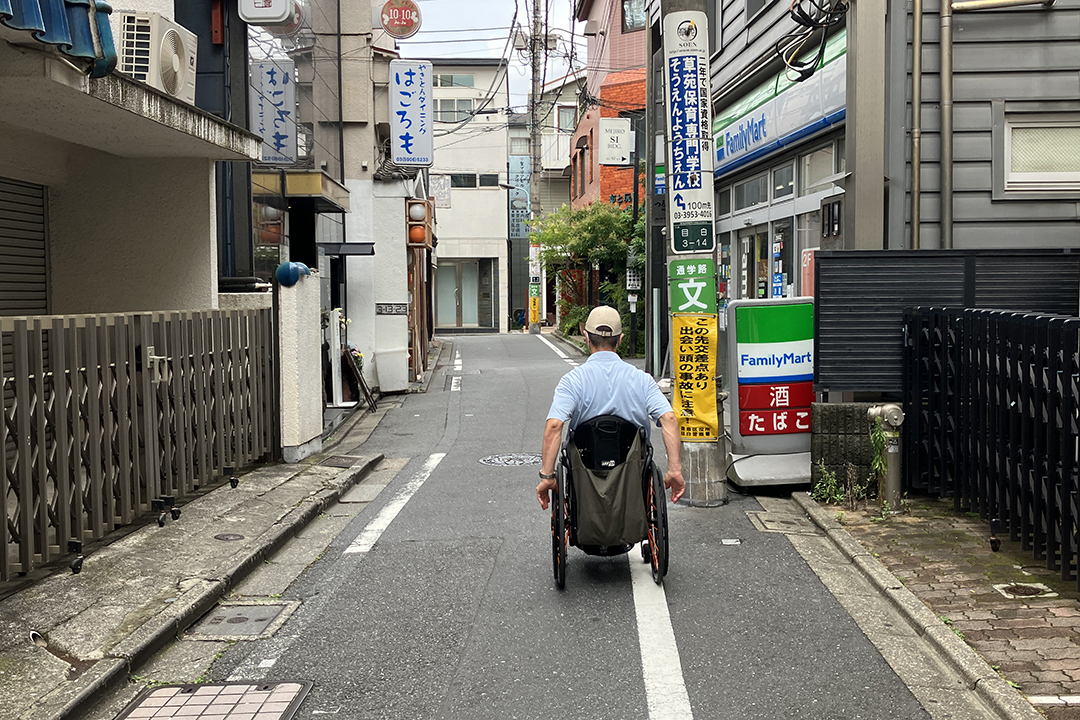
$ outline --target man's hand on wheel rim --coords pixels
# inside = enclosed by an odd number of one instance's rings
[[[550,491],[555,489],[556,485],[556,481],[554,479],[550,480],[541,480],[536,489],[538,501],[539,501],[543,510],[547,510],[550,503]]]
[[[683,495],[685,491],[685,482],[682,476],[681,469],[673,470],[669,469],[665,476],[664,480],[665,488],[671,489],[671,499],[673,503],[677,502]]]

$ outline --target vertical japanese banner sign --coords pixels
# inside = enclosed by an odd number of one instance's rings
[[[715,442],[718,438],[718,417],[716,397],[717,322],[715,262],[711,259],[674,259],[669,266],[670,306],[673,314],[674,370],[674,410],[679,422],[681,440],[685,442]]]
[[[739,427],[741,436],[782,435],[810,432],[811,405],[815,397],[813,389],[813,303],[742,305],[735,308]]]
[[[529,296],[529,324],[532,325],[540,322],[540,294],[541,290],[540,277],[539,244],[533,243],[530,246],[529,275],[530,273]]]
[[[393,163],[403,166],[431,167],[433,161],[433,117],[432,106],[433,66],[430,61],[394,60],[390,62],[390,77],[389,90],[391,125],[391,155]]]
[[[711,123],[708,27],[706,13],[697,11],[679,11],[665,15],[662,35],[665,61],[665,83],[668,126],[668,163],[667,168],[668,228],[673,253],[711,253],[714,248],[713,141]]]
[[[251,63],[250,105],[251,109],[250,130],[264,139],[261,148],[261,162],[268,164],[294,164],[297,160],[297,132],[295,86],[295,63],[289,60],[255,61]]]

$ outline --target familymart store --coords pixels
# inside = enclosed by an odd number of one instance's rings
[[[715,145],[716,229],[720,296],[726,300],[749,298],[792,297],[812,293],[812,271],[807,284],[801,271],[813,254],[803,252],[818,248],[824,232],[839,232],[832,224],[836,197],[844,192],[840,184],[845,172],[844,130],[846,67],[846,30],[828,40],[822,66],[810,79],[795,83],[780,72],[716,113],[713,125]]]

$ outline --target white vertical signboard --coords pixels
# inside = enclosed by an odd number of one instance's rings
[[[430,167],[433,162],[433,103],[432,99],[433,75],[433,66],[430,61],[394,60],[390,62],[391,161],[398,165]]]
[[[268,164],[291,164],[297,161],[297,138],[295,84],[295,63],[290,60],[256,61],[251,63],[250,96],[251,115],[250,119],[251,131],[264,139],[261,148],[261,162]]]
[[[630,165],[631,143],[631,124],[629,118],[599,118],[599,138],[600,136],[598,159],[600,165],[606,165],[623,166]]]
[[[714,248],[714,213],[712,131],[711,127],[708,31],[706,13],[696,11],[681,11],[668,14],[664,19],[662,36],[665,61],[664,71],[668,125],[667,168],[667,188],[669,212],[668,229],[674,253],[711,253]]]

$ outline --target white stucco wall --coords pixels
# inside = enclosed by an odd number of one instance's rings
[[[321,345],[322,333],[320,318],[320,286],[318,274],[303,277],[291,288],[279,287],[280,415],[283,456],[286,462],[297,462],[321,450],[321,436],[323,425],[323,403]]]
[[[405,189],[401,183],[375,183],[373,187],[372,210],[372,227],[375,244],[374,284],[374,303],[408,303],[408,274],[404,227]],[[410,382],[408,367],[408,316],[374,315],[375,341],[375,360],[378,383],[382,392],[398,392],[407,390]]]
[[[68,181],[50,187],[50,253],[52,310],[55,314],[200,309],[217,307],[217,260],[215,183],[213,162],[205,159],[125,159],[92,151],[81,152],[69,165]]]
[[[347,292],[345,314],[351,321],[347,329],[347,342],[361,351],[364,357],[363,375],[370,386],[379,386],[376,364],[375,317],[375,272],[377,257],[355,256],[346,258],[346,276]],[[345,216],[347,238],[349,242],[373,242],[372,209],[373,180],[349,179],[345,183],[350,193],[351,212]]]

